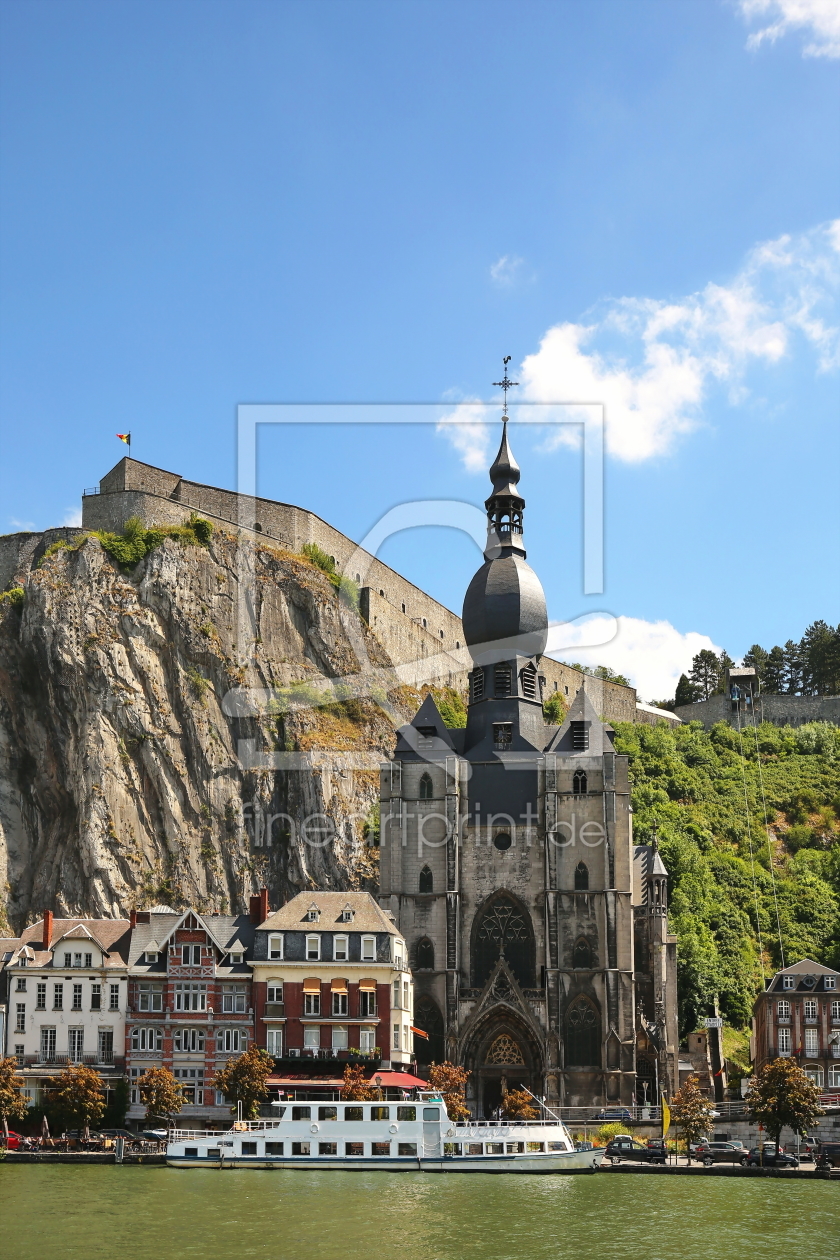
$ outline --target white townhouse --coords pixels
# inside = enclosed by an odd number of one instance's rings
[[[19,938],[3,943],[7,1014],[4,1053],[17,1057],[30,1106],[41,1102],[43,1088],[71,1062],[88,1064],[100,1072],[107,1087],[125,1074],[125,1024],[130,926],[127,919],[56,919],[48,910],[41,921],[26,928]]]

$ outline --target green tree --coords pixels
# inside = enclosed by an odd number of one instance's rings
[[[709,649],[703,649],[693,657],[689,675],[689,679],[696,689],[700,700],[708,700],[717,688],[720,675],[720,661],[717,655]]]
[[[744,656],[743,661],[744,667],[751,667],[755,669],[757,676],[763,685],[767,666],[769,658],[769,653],[758,644],[753,644]]]
[[[182,1110],[184,1102],[182,1090],[172,1072],[166,1067],[154,1067],[148,1069],[138,1080],[138,1091],[146,1109],[146,1120],[163,1119],[169,1121]]]
[[[120,1128],[125,1126],[126,1116],[130,1100],[128,1080],[120,1079],[115,1084],[110,1093],[102,1120],[103,1128]]]
[[[445,1060],[442,1064],[431,1064],[429,1082],[431,1088],[440,1092],[443,1098],[449,1118],[453,1120],[468,1118],[470,1113],[465,1101],[465,1086],[470,1072]]]
[[[799,694],[802,686],[803,671],[802,666],[802,655],[799,643],[789,639],[785,644],[783,649],[784,671],[784,691],[788,694]]]
[[[782,1057],[767,1063],[751,1081],[751,1087],[745,1101],[752,1120],[762,1125],[777,1145],[783,1127],[789,1127],[797,1134],[804,1135],[823,1112],[819,1105],[819,1091],[793,1057]]]
[[[212,1083],[213,1087],[223,1093],[232,1105],[231,1109],[235,1114],[238,1103],[242,1104],[243,1119],[255,1119],[259,1113],[259,1105],[268,1095],[267,1080],[275,1068],[273,1058],[252,1042],[246,1052],[238,1057],[229,1059],[223,1068],[215,1073]]]
[[[677,684],[674,702],[676,706],[692,704],[701,698],[699,688],[691,682],[685,673],[681,674]]]
[[[713,1106],[700,1090],[698,1077],[690,1075],[674,1096],[670,1106],[673,1119],[682,1134],[685,1144],[689,1165],[691,1161],[690,1144],[698,1142],[704,1139],[713,1126]]]
[[[27,1113],[27,1102],[23,1095],[24,1079],[17,1073],[17,1061],[13,1056],[0,1058],[0,1117],[2,1121],[4,1138],[8,1141],[8,1119],[22,1119]]]
[[[785,666],[783,649],[777,645],[770,650],[766,664],[762,687],[763,691],[770,694],[781,694],[785,689]]]
[[[559,692],[553,692],[545,702],[543,707],[544,717],[547,724],[560,726],[565,720],[567,711],[567,707]]]
[[[84,1064],[70,1063],[46,1091],[47,1100],[55,1110],[65,1128],[82,1127],[98,1124],[105,1109],[104,1088],[102,1079],[98,1072]]]

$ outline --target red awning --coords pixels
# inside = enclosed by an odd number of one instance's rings
[[[344,1084],[343,1078],[315,1077],[302,1073],[268,1077],[266,1083],[269,1088],[323,1088],[340,1091]],[[377,1078],[382,1088],[423,1089],[429,1088],[428,1082],[409,1073],[385,1070],[386,1071],[373,1071],[368,1079],[370,1084],[376,1084]]]
[[[415,1026],[411,1026],[411,1031],[417,1035],[424,1039],[429,1039],[429,1034],[425,1031]]]
[[[428,1082],[407,1072],[389,1071],[374,1071],[369,1079],[374,1085],[378,1079],[382,1087],[391,1087],[407,1089],[414,1088],[429,1089]]]

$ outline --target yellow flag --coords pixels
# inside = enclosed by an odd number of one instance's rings
[[[662,1135],[663,1139],[666,1137],[670,1126],[671,1118],[671,1113],[664,1096],[661,1096],[662,1122]]]

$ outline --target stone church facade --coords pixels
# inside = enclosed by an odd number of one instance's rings
[[[415,1025],[428,1035],[415,1040],[419,1061],[451,1059],[470,1069],[467,1098],[475,1115],[491,1115],[505,1089],[521,1084],[555,1104],[573,1106],[643,1105],[677,1088],[676,941],[667,930],[667,873],[655,848],[633,844],[627,758],[614,752],[612,727],[602,721],[582,686],[560,728],[544,723],[541,660],[547,637],[547,614],[542,586],[526,561],[522,524],[525,504],[518,491],[520,473],[508,446],[507,425],[492,469],[485,562],[469,585],[462,620],[472,660],[467,728],[447,729],[431,697],[398,736],[394,758],[381,769],[380,897],[408,943],[415,980]]]

